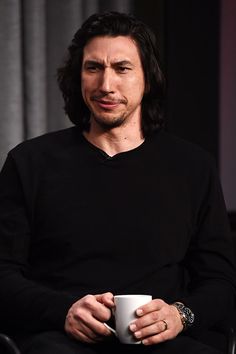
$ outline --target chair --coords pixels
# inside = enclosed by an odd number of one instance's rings
[[[19,349],[17,347],[13,340],[8,336],[2,333],[0,333],[0,353],[9,354],[21,354]],[[4,353],[3,351],[4,349]]]
[[[230,328],[228,336],[228,354],[236,354],[236,333],[234,328]]]

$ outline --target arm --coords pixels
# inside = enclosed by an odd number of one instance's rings
[[[199,209],[196,219],[195,228],[189,249],[184,264],[189,273],[190,280],[189,289],[189,295],[184,297],[180,300],[192,309],[195,314],[195,322],[193,330],[203,330],[212,326],[216,325],[225,318],[228,318],[229,314],[233,307],[235,295],[235,274],[234,249],[229,224],[222,192],[216,169],[213,162],[210,166],[208,185],[207,191]]]
[[[233,305],[235,290],[235,271],[232,240],[231,239],[228,221],[222,193],[216,170],[213,163],[209,163],[207,175],[204,176],[205,184],[203,188],[204,192],[199,199],[199,203],[196,209],[194,228],[189,247],[184,260],[183,265],[189,275],[189,287],[187,295],[175,300],[183,303],[191,309],[195,316],[194,325],[189,330],[194,334],[216,325],[229,315]],[[145,344],[152,344],[164,341],[173,338],[184,329],[183,328],[177,309],[170,305],[159,299],[155,299],[149,304],[142,307],[143,313],[139,314],[140,319],[135,322],[136,327],[132,325],[131,330],[142,339],[149,337]],[[167,322],[167,330],[163,320]]]
[[[54,291],[38,284],[28,279],[27,276],[29,265],[28,261],[30,252],[30,246],[32,235],[32,227],[30,222],[29,213],[26,207],[25,198],[21,182],[13,158],[9,155],[0,175],[0,280],[1,284],[0,291],[0,301],[1,323],[2,328],[7,331],[11,330],[32,331],[39,330],[60,329],[64,329],[64,323],[67,312],[71,305],[77,300],[68,294],[58,291]]]

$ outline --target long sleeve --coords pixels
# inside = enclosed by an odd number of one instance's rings
[[[1,324],[4,330],[17,328],[19,330],[33,331],[59,328],[63,329],[66,314],[68,309],[75,299],[62,291],[55,291],[42,286],[27,278],[29,264],[28,263],[30,245],[32,234],[32,227],[26,205],[21,182],[13,159],[10,154],[7,159],[0,175],[0,285],[0,302]]]
[[[235,277],[234,250],[230,233],[229,223],[221,188],[214,162],[210,161],[209,168],[209,172],[205,182],[206,190],[196,212],[195,225],[189,249],[185,261],[185,266],[188,270],[190,278],[190,295],[182,299],[195,313],[195,324],[194,328],[204,330],[205,327],[210,327],[226,317],[227,319],[233,307],[235,294]]]
[[[96,294],[110,291],[115,294],[136,293],[150,293],[155,298],[161,298],[167,302],[182,301],[192,309],[196,317],[195,328],[209,328],[223,319],[232,306],[236,276],[229,228],[225,206],[214,162],[200,149],[163,133],[146,140],[142,146],[109,159],[100,150],[88,143],[75,127],[40,137],[24,143],[10,152],[0,176],[0,309],[4,326],[27,331],[63,328],[66,313],[71,304],[86,294]]]

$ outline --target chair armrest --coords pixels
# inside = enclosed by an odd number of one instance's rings
[[[234,328],[233,327],[229,329],[228,340],[228,354],[236,354],[236,332]]]
[[[11,338],[6,335],[2,333],[0,333],[0,346],[4,348],[4,349],[8,351],[3,353],[10,354],[21,354],[19,350],[14,342]]]

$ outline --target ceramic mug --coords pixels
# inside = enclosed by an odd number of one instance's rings
[[[115,329],[104,323],[106,327],[110,329],[117,337],[122,343],[127,344],[140,344],[141,341],[136,340],[133,334],[129,328],[130,323],[137,318],[136,311],[142,305],[146,304],[152,300],[152,295],[115,295],[114,298],[115,307],[114,309],[115,325]]]

